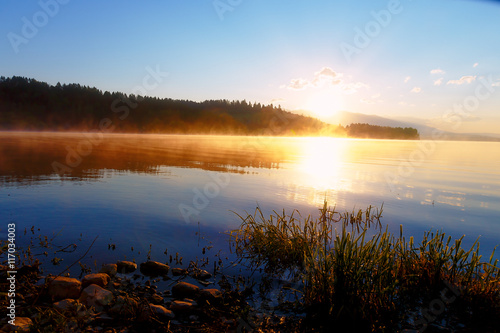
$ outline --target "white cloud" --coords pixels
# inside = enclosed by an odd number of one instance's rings
[[[469,84],[475,81],[476,80],[476,76],[463,76],[458,80],[449,80],[447,83],[447,84],[460,85],[467,83]]]
[[[443,79],[445,78],[440,78],[436,80],[435,80],[433,84],[436,86],[440,86],[443,82]]]
[[[359,89],[364,88],[369,88],[369,86],[368,85],[361,82],[355,82],[351,83],[343,84],[341,87],[343,93],[347,95],[356,93]]]
[[[328,67],[324,67],[320,70],[321,71],[315,72],[315,78],[318,77],[322,76],[331,77],[337,77],[339,74],[335,72],[332,68]]]
[[[343,74],[337,73],[332,69],[329,67],[324,67],[319,71],[314,73],[314,78],[312,82],[313,86],[335,85],[339,84],[343,81],[339,78],[341,78]]]
[[[420,93],[421,92],[421,88],[419,87],[414,87],[411,91],[411,92],[416,93]]]
[[[432,74],[445,74],[445,71],[441,69],[437,68],[438,69],[434,69],[429,72]]]
[[[476,62],[476,63],[473,64],[473,68],[475,68],[480,64]]]
[[[404,83],[408,83],[406,82],[410,81],[411,77],[409,76],[408,76],[404,79]]]
[[[500,87],[500,81],[498,81],[494,83],[493,82],[491,86],[494,87]]]
[[[296,90],[301,90],[312,87],[332,86],[337,85],[342,83],[341,79],[342,75],[341,73],[337,73],[329,67],[324,67],[319,71],[314,73],[314,77],[312,81],[300,78],[298,79],[292,79],[290,84],[286,87],[289,89]]]
[[[274,98],[269,102],[272,104],[277,104],[285,101],[285,99],[283,98]]]
[[[285,87],[292,90],[303,90],[309,88],[313,88],[332,87],[337,86],[341,89],[344,94],[351,94],[356,92],[362,88],[370,88],[367,84],[360,82],[346,82],[342,79],[344,74],[335,72],[332,68],[328,67],[324,67],[319,71],[315,72],[312,80],[303,79],[303,78],[296,79],[292,79],[289,85],[280,87],[284,88]]]
[[[295,90],[303,90],[305,89],[311,85],[309,81],[304,79],[300,79],[292,79],[290,85],[287,86],[288,89]]]

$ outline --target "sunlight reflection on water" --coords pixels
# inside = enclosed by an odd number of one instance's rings
[[[36,225],[48,232],[63,230],[61,240],[74,240],[82,232],[92,239],[94,235],[101,235],[95,249],[105,249],[109,241],[118,242],[126,249],[132,243],[147,250],[149,244],[155,245],[153,252],[161,256],[164,247],[197,256],[193,243],[199,225],[222,248],[226,248],[224,236],[219,233],[237,227],[240,222],[234,213],[253,212],[258,204],[268,215],[274,211],[299,209],[303,215],[316,214],[325,199],[340,210],[384,205],[384,220],[392,231],[398,231],[401,223],[409,235],[420,235],[429,228],[442,229],[456,237],[467,234],[466,244],[470,244],[481,234],[481,248],[488,253],[500,241],[500,143],[466,142],[437,142],[435,151],[427,156],[407,177],[400,177],[397,183],[388,184],[387,174],[396,174],[399,167],[418,146],[418,141],[361,140],[328,138],[288,138],[184,136],[164,135],[108,135],[70,172],[59,175],[51,168],[54,161],[65,162],[69,147],[75,147],[82,138],[81,134],[0,133],[0,206],[2,217],[1,234],[7,221],[17,221],[22,228]],[[219,175],[227,175],[228,183],[218,188],[215,195],[202,204],[197,197]],[[194,211],[188,224],[180,209],[180,205],[191,207]],[[122,256],[137,256],[137,253],[120,252]]]

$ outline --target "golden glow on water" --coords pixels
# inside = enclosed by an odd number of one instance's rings
[[[147,218],[158,225],[185,221],[178,205],[186,205],[199,212],[190,217],[191,221],[224,229],[236,227],[239,222],[231,212],[253,211],[256,204],[268,209],[298,209],[303,213],[314,215],[325,199],[340,210],[383,205],[388,223],[410,223],[474,234],[480,233],[490,239],[488,244],[497,245],[500,233],[498,222],[500,183],[500,143],[469,142],[370,140],[334,138],[152,135],[105,134],[101,140],[92,136],[92,151],[76,160],[73,153],[88,146],[89,135],[74,133],[0,133],[0,211],[10,210],[15,213],[27,211],[25,202],[16,206],[11,199],[21,198],[38,207],[46,206],[47,221],[65,221],[65,216],[53,218],[52,207],[62,207],[69,202],[70,210],[82,203],[75,216],[95,212],[93,228],[100,230],[110,218],[114,221],[127,221],[132,226],[144,226],[143,220]],[[52,168],[54,161],[68,166],[61,175]],[[34,192],[30,187],[45,184],[37,189],[38,197],[30,195]],[[159,235],[155,227],[150,236]],[[205,200],[199,198],[208,191]],[[18,215],[19,220],[30,217]]]
[[[388,197],[395,198],[398,202],[415,201],[421,206],[445,206],[466,209],[470,204],[480,207],[493,207],[490,200],[498,197],[500,152],[498,143],[377,140],[364,140],[317,137],[271,137],[143,135],[106,134],[102,139],[79,133],[0,133],[0,156],[9,157],[0,159],[0,184],[33,184],[39,181],[51,181],[55,179],[96,180],[107,174],[129,172],[172,176],[172,168],[195,169],[232,174],[231,186],[237,196],[246,191],[244,198],[255,196],[261,201],[265,192],[267,202],[279,197],[286,198],[287,202],[320,206],[325,198],[342,206],[350,206],[352,201],[358,202],[361,197],[372,198],[378,203]],[[81,156],[78,160],[70,156],[68,150],[77,151],[84,143],[92,148],[90,154]],[[68,164],[68,157],[74,163],[62,170],[66,173],[58,175],[54,170],[53,163]],[[189,170],[183,170],[183,174],[191,174]],[[88,143],[89,137],[97,143]]]
[[[341,183],[342,169],[345,157],[345,144],[342,140],[331,138],[309,138],[303,141],[301,159],[297,169],[301,171],[300,182],[319,191],[338,190],[342,185]]]

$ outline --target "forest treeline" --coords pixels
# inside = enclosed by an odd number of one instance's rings
[[[409,127],[401,128],[403,127],[394,127],[371,125],[367,124],[353,123],[355,124],[347,125],[344,129],[348,137],[364,138],[383,139],[419,139],[419,134],[417,129]]]
[[[346,126],[326,124],[317,119],[289,112],[279,106],[250,103],[246,101],[210,100],[199,102],[123,94],[118,92],[104,92],[96,88],[74,84],[52,85],[32,79],[17,76],[6,78],[2,76],[0,80],[0,130],[81,131],[103,131],[123,133],[216,134],[249,135],[323,135],[347,137],[405,139],[419,139],[418,130],[411,128],[397,128],[377,126],[365,124],[353,124]]]

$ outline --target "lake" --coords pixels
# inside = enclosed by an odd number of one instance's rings
[[[202,136],[4,132],[0,134],[0,230],[2,239],[7,239],[7,223],[16,223],[18,245],[26,244],[35,234],[53,237],[54,251],[72,243],[77,244],[77,256],[81,256],[97,236],[97,240],[84,261],[93,265],[115,259],[145,260],[149,250],[152,260],[166,261],[165,250],[173,256],[177,252],[184,257],[183,266],[187,266],[190,260],[203,257],[204,248],[214,246],[207,255],[219,254],[226,256],[229,250],[224,232],[238,227],[241,221],[235,214],[253,213],[258,205],[266,214],[285,209],[289,214],[296,208],[304,215],[315,215],[325,199],[339,210],[363,209],[370,205],[383,208],[383,221],[391,231],[399,233],[399,224],[403,225],[405,235],[420,239],[425,230],[440,229],[455,237],[466,235],[465,244],[469,246],[480,236],[481,252],[489,257],[492,249],[500,243],[500,142],[482,142],[366,140],[330,138]],[[67,257],[57,270],[71,263],[71,258]],[[33,235],[30,231],[31,226],[41,229]]]

